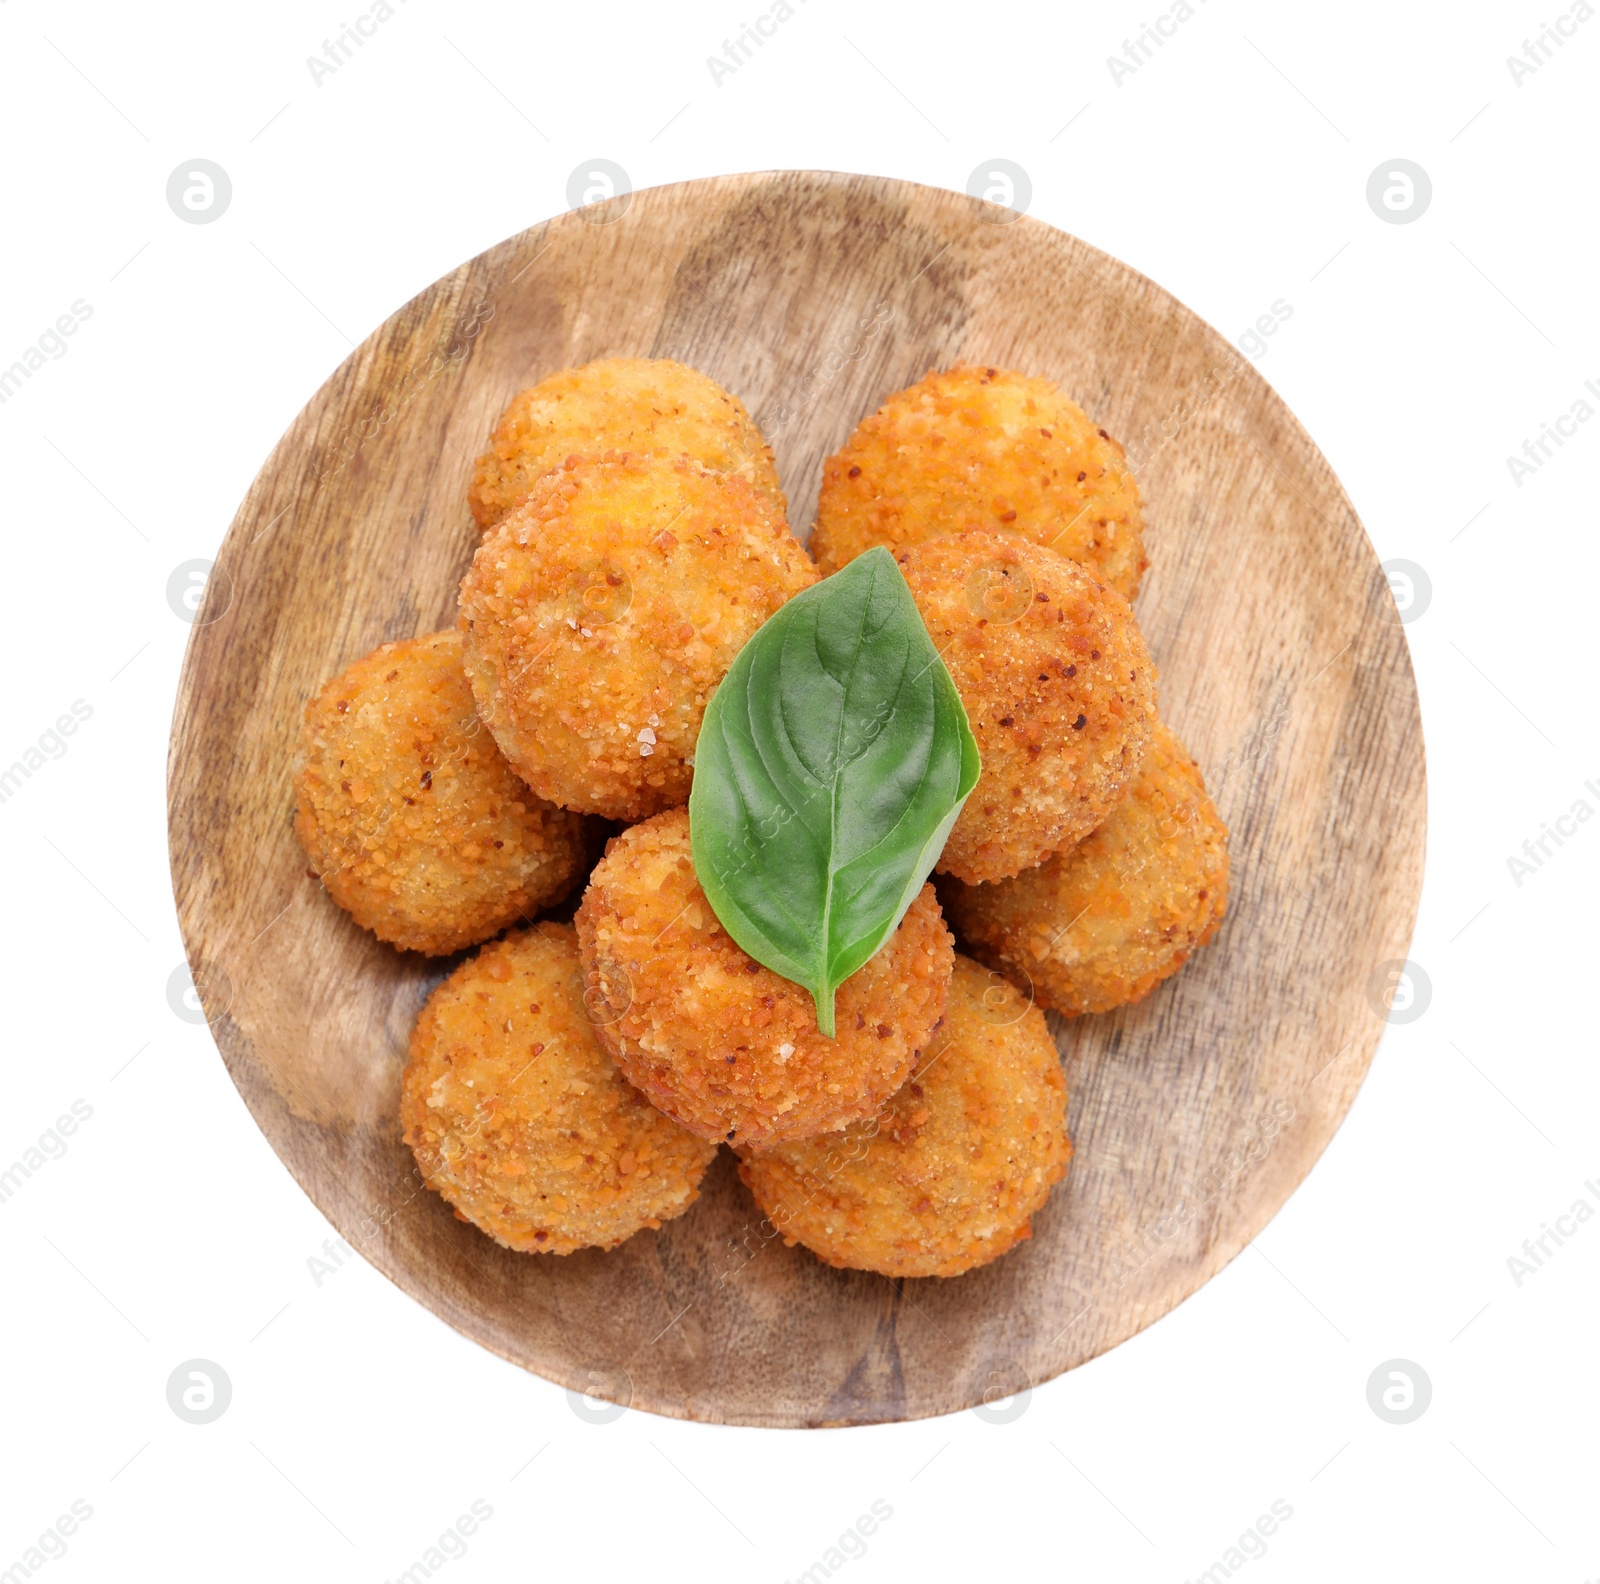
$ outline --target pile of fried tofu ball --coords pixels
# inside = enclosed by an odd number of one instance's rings
[[[357,924],[399,949],[440,956],[479,946],[434,990],[415,1026],[400,1096],[400,1122],[426,1182],[464,1218],[510,1249],[555,1254],[612,1246],[687,1211],[723,1143],[772,1232],[834,1266],[902,1277],[959,1275],[1021,1242],[1069,1161],[1065,1080],[1042,1009],[1077,1017],[1138,1001],[1216,932],[1227,902],[1226,834],[1193,760],[1157,717],[1156,672],[1130,606],[1144,568],[1140,494],[1119,445],[1047,380],[971,365],[935,373],[893,396],[826,462],[810,551],[791,531],[772,451],[736,397],[675,361],[616,358],[555,374],[513,399],[477,465],[468,500],[483,537],[461,586],[458,628],[384,645],[324,685],[308,704],[296,773],[298,836],[323,887]],[[720,925],[693,870],[687,805],[702,714],[740,648],[784,602],[877,544],[891,549],[961,696],[982,755],[982,773],[927,884],[882,949],[838,989],[835,1038],[820,1034],[812,994],[748,957]],[[585,886],[573,922],[529,922]]]

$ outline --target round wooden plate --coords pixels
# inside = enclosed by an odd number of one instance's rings
[[[170,843],[177,906],[194,976],[225,1063],[261,1128],[301,1185],[355,1249],[455,1328],[512,1361],[586,1394],[691,1419],[780,1427],[894,1421],[997,1401],[1096,1356],[1166,1313],[1244,1248],[1303,1178],[1346,1113],[1384,1027],[1383,988],[1410,941],[1424,856],[1425,774],[1416,685],[1384,573],[1331,469],[1285,406],[1224,338],[1134,270],[1047,226],[953,193],[878,178],[788,172],[704,180],[634,194],[534,226],[444,277],[380,326],[328,381],[272,453],[230,528],[209,581],[179,684],[169,765]],[[478,539],[464,500],[473,460],[511,395],[557,368],[619,354],[679,358],[740,394],[773,443],[798,531],[811,523],[822,461],[886,395],[937,367],[976,360],[1052,377],[1127,446],[1146,495],[1151,568],[1136,607],[1161,672],[1162,713],[1197,756],[1232,834],[1232,900],[1219,940],[1136,1008],[1056,1026],[1068,1078],[1076,1157],[1024,1245],[991,1266],[948,1281],[836,1272],[768,1234],[723,1152],[689,1214],[612,1252],[541,1258],[505,1252],[421,1187],[395,1115],[412,1019],[450,964],[397,953],[354,926],[309,876],[291,830],[290,760],[306,699],[323,680],[378,644],[454,623],[457,585]]]

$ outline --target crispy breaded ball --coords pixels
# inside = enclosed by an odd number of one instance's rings
[[[1083,843],[1014,878],[992,885],[940,887],[952,920],[969,951],[1021,985],[1030,985],[1039,1004],[1067,1015],[1102,1012],[1141,999],[1215,935],[1226,910],[1228,879],[1227,831],[1205,789],[1200,769],[1169,730],[1158,725],[1133,792]]]
[[[701,1136],[754,1147],[829,1132],[875,1112],[903,1082],[942,1016],[954,952],[931,886],[924,886],[886,945],[836,991],[836,1039],[821,1035],[811,992],[755,962],[724,931],[694,875],[687,810],[666,812],[613,838],[585,893],[576,920],[591,1008],[602,1038],[626,1077],[667,1114]]]
[[[956,956],[944,1026],[883,1112],[828,1138],[787,1143],[743,1158],[739,1173],[773,1226],[789,1244],[802,1243],[827,1264],[897,1277],[952,1276],[989,1262],[1031,1235],[1030,1219],[1064,1174],[1072,1149],[1066,1126],[1067,1091],[1058,1056],[1041,1012],[1011,986],[973,961]]]
[[[513,1250],[562,1254],[590,1246],[610,1248],[687,1210],[718,1147],[676,1126],[624,1080],[594,1036],[587,1013],[573,927],[547,922],[488,945],[433,991],[415,1026],[402,1085],[401,1121],[426,1183],[454,1207],[457,1215]]]
[[[949,837],[937,869],[971,883],[1014,875],[1093,831],[1132,785],[1156,720],[1155,669],[1128,603],[1064,556],[1008,535],[978,531],[938,538],[895,553],[929,633],[951,671],[979,746],[983,770]]]
[[[973,527],[1005,531],[1053,548],[1132,600],[1146,565],[1140,495],[1120,445],[1049,381],[994,368],[961,366],[930,375],[894,396],[861,423],[841,450],[825,462],[811,550],[824,574],[835,571],[875,544],[893,549]]]
[[[567,808],[632,822],[687,801],[692,776],[692,757],[706,703],[747,638],[788,599],[816,581],[815,568],[781,516],[743,480],[707,471],[689,460],[610,453],[600,458],[571,458],[536,482],[527,501],[488,532],[462,585],[460,607],[469,676],[481,716],[514,767],[540,796]]]
[[[296,834],[326,890],[360,925],[396,947],[438,955],[476,944],[568,894],[593,850],[584,819],[541,800],[517,777],[478,718],[463,669],[461,635],[449,630],[381,646],[322,687],[307,705],[296,779]]]
[[[490,449],[478,459],[468,502],[481,529],[490,527],[525,497],[538,477],[574,454],[595,454],[610,450],[686,455],[709,470],[741,476],[769,500],[780,518],[787,512],[771,449],[738,399],[705,374],[668,359],[612,358],[557,372],[512,399],[492,436]]]

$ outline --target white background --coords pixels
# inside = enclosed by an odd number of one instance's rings
[[[16,1158],[78,1098],[94,1115],[0,1210],[5,1389],[0,1441],[0,1571],[78,1498],[94,1509],[46,1578],[394,1579],[477,1498],[494,1510],[446,1578],[795,1579],[877,1498],[894,1509],[845,1581],[973,1574],[1179,1582],[1199,1576],[1276,1499],[1294,1510],[1245,1578],[1571,1581],[1600,1576],[1595,1490],[1600,1221],[1585,1224],[1519,1287],[1506,1261],[1600,1179],[1600,1099],[1592,1002],[1600,823],[1584,825],[1518,886],[1506,860],[1600,780],[1594,708],[1597,422],[1519,485],[1505,459],[1600,380],[1593,146],[1600,17],[1517,84],[1506,59],[1565,3],[1289,6],[1208,0],[1120,87],[1105,60],[1166,2],[945,9],[802,0],[756,57],[717,85],[705,62],[766,0],[602,8],[401,0],[357,56],[317,85],[305,63],[367,0],[138,7],[0,0],[1,367],[82,299],[93,315],[0,410],[8,618],[0,763],[22,755],[79,698],[93,716],[0,810],[9,993],[0,1166]],[[1235,339],[1278,298],[1294,309],[1257,361],[1330,457],[1382,556],[1423,566],[1433,592],[1407,625],[1423,701],[1431,784],[1428,874],[1412,956],[1432,984],[1426,1013],[1390,1030],[1343,1131],[1258,1244],[1168,1318],[1091,1365],[1039,1388],[1007,1424],[959,1416],[869,1430],[778,1433],[696,1426],[635,1413],[590,1425],[557,1389],[468,1344],[356,1258],[317,1284],[307,1266],[331,1232],[256,1131],[206,1032],[169,1009],[167,982],[182,961],[165,860],[164,760],[174,687],[188,631],[164,592],[179,563],[210,556],[269,447],[355,342],[442,272],[565,205],[569,173],[595,156],[620,162],[638,187],[731,170],[827,166],[963,189],[977,164],[1004,156],[1030,173],[1033,213],[1129,261]],[[169,172],[200,156],[227,169],[234,197],[215,224],[181,224],[164,199]],[[1383,224],[1365,201],[1369,173],[1400,156],[1430,173],[1432,205],[1414,224]],[[166,1405],[168,1374],[194,1356],[222,1365],[234,1398],[215,1424],[185,1424]],[[1394,1357],[1422,1366],[1434,1395],[1419,1420],[1392,1426],[1368,1408],[1367,1378]]]

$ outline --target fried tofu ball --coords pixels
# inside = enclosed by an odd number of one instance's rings
[[[1103,1012],[1141,999],[1214,936],[1225,914],[1228,884],[1227,830],[1205,790],[1200,769],[1169,730],[1158,725],[1133,793],[1081,844],[1014,878],[993,885],[941,887],[951,918],[969,951],[1020,985],[1030,985],[1039,1004],[1068,1015]]]
[[[576,920],[591,1007],[602,1039],[626,1077],[667,1114],[700,1136],[754,1147],[834,1131],[876,1111],[902,1083],[942,1016],[954,952],[931,886],[924,886],[886,945],[836,991],[836,1039],[820,1034],[813,995],[750,958],[724,931],[694,875],[687,810],[666,812],[613,838],[585,893]]]
[[[1065,1172],[1072,1150],[1066,1123],[1067,1092],[1059,1058],[1042,1016],[1016,989],[965,956],[956,956],[944,1027],[921,1058],[913,1076],[881,1113],[828,1138],[787,1143],[743,1159],[739,1171],[764,1214],[789,1245],[800,1242],[830,1266],[875,1271],[891,1277],[954,1276],[995,1259],[1032,1234],[1030,1220]]]
[[[1103,820],[1135,780],[1156,718],[1155,669],[1127,601],[1060,554],[1008,535],[976,531],[934,539],[895,554],[920,613],[957,686],[980,750],[983,770],[949,837],[937,869],[971,883],[1002,879],[1041,862],[1047,854],[1081,840]]]
[[[590,859],[591,837],[582,818],[538,799],[513,771],[478,718],[463,669],[461,635],[451,630],[384,645],[323,686],[307,705],[296,779],[296,834],[329,895],[362,926],[394,946],[439,956],[478,943],[567,895]]]
[[[478,459],[468,501],[480,529],[492,526],[526,496],[536,479],[574,454],[593,454],[614,450],[687,456],[709,470],[741,476],[767,499],[781,519],[787,510],[771,449],[738,399],[705,374],[668,359],[612,358],[555,373],[512,399],[491,438],[491,448]]]
[[[462,585],[460,605],[467,669],[480,714],[513,766],[539,795],[566,808],[631,822],[686,802],[692,778],[692,757],[706,703],[746,640],[788,599],[816,581],[815,567],[778,512],[743,480],[707,471],[689,460],[610,453],[597,458],[571,458],[536,482],[526,502],[488,532]]]
[[[414,1029],[402,1084],[401,1123],[426,1183],[468,1220],[508,1249],[564,1255],[584,1247],[610,1248],[689,1209],[717,1147],[679,1128],[622,1079],[594,1035],[587,1013],[573,927],[547,922],[491,944],[458,968],[430,997]]]
[[[1121,446],[1048,380],[992,368],[962,366],[931,374],[893,397],[860,424],[842,449],[826,461],[810,549],[826,575],[876,544],[894,549],[972,527],[1006,531],[1057,550],[1132,601],[1145,567],[1141,499]]]

